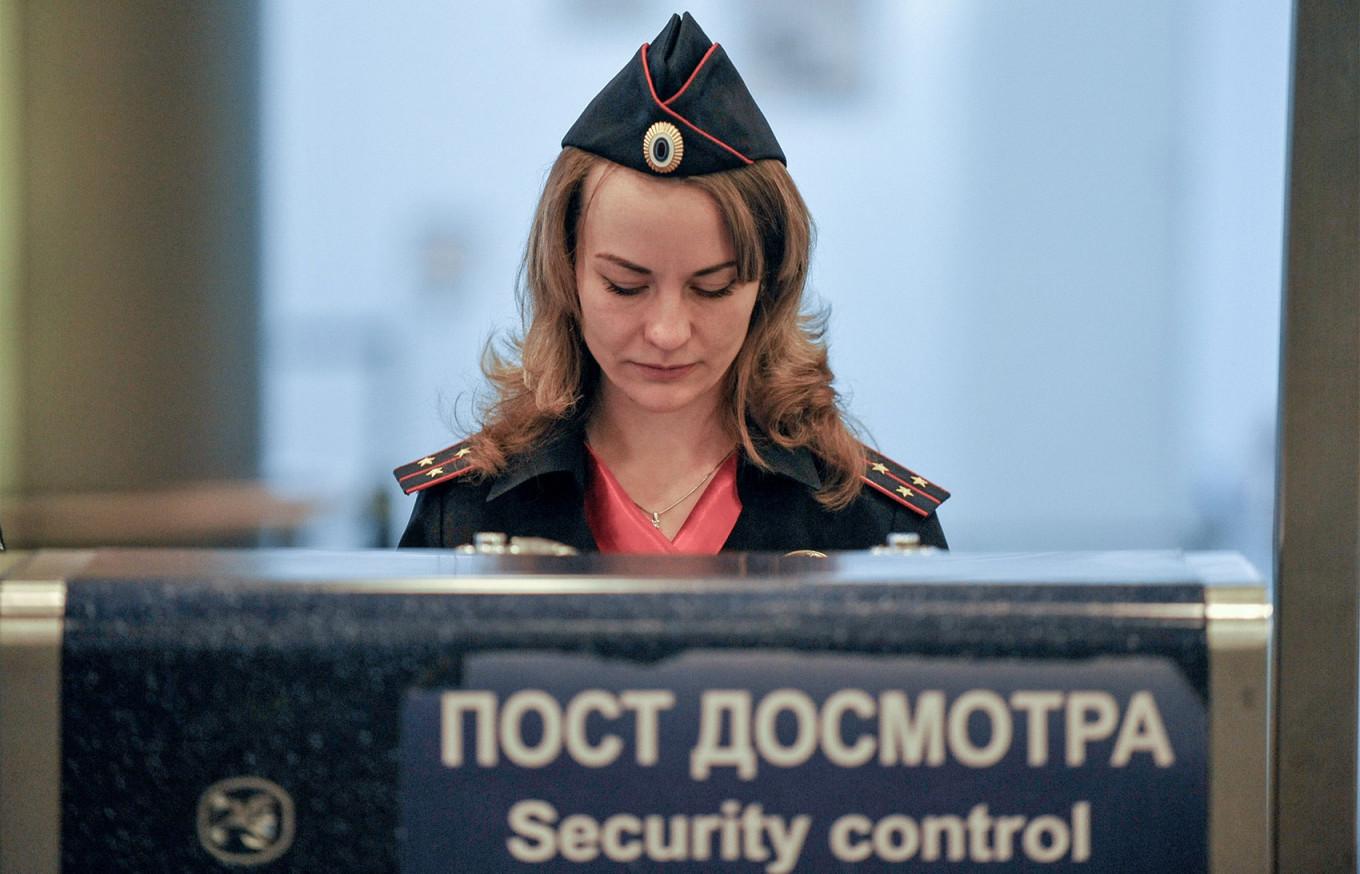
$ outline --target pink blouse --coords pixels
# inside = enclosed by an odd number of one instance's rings
[[[585,508],[586,521],[600,551],[606,553],[651,554],[688,554],[711,555],[721,551],[742,510],[736,487],[737,456],[735,452],[720,466],[672,542],[652,524],[650,516],[637,506],[622,488],[609,470],[588,445],[588,481]]]

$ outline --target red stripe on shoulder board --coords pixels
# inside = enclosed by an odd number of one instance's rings
[[[951,496],[949,492],[932,482],[886,457],[866,447],[866,468],[862,476],[864,482],[892,499],[922,515],[927,515]]]
[[[456,478],[471,471],[473,467],[469,465],[462,468],[439,474],[432,478],[424,479],[402,484],[403,492],[408,495]]]
[[[936,505],[926,501],[922,502],[925,506],[914,503],[912,499],[890,489],[864,476],[864,483],[922,516],[927,516],[934,511]]]
[[[409,494],[440,482],[446,481],[467,472],[473,468],[470,448],[466,444],[466,440],[433,454],[394,469],[394,475],[405,493]]]

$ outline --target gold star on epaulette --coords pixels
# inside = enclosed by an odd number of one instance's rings
[[[902,505],[923,516],[927,516],[949,497],[950,493],[910,470],[866,447],[866,468],[862,478],[865,484]]]
[[[472,450],[464,441],[395,469],[394,474],[402,488],[407,494],[450,480],[474,469]]]

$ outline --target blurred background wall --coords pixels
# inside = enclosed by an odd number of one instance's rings
[[[880,0],[691,2],[701,24],[727,46],[778,133],[820,229],[813,288],[832,311],[831,352],[842,390],[879,448],[955,490],[942,515],[956,549],[1232,547],[1269,566],[1290,5],[1282,0],[931,2]],[[528,218],[560,137],[590,97],[673,10],[660,2],[530,0],[512,4],[317,7],[305,2],[269,3],[264,11],[264,467],[271,482],[300,494],[326,487],[338,511],[317,535],[343,544],[365,536],[361,506],[390,506],[388,531],[409,512],[384,470],[449,443],[470,424],[479,352],[492,326],[513,327],[512,289]]]
[[[0,120],[1,197],[23,191],[0,220],[19,239],[20,269],[6,261],[0,306],[0,491],[24,496],[208,482],[255,483],[236,522],[261,515],[292,542],[346,547],[392,542],[411,506],[388,476],[391,467],[452,442],[471,426],[481,347],[492,330],[514,327],[513,286],[536,193],[564,132],[587,101],[674,10],[654,0],[527,0],[498,4],[306,2],[112,6],[0,0],[7,17],[20,19],[21,70],[1,56],[0,111],[23,135],[18,159]],[[696,0],[687,7],[732,56],[776,129],[820,229],[812,287],[831,312],[831,352],[840,387],[873,444],[956,492],[941,514],[955,549],[1234,548],[1269,570],[1290,25],[1288,0],[1151,0],[1136,4],[1082,0],[911,2],[896,0]]]

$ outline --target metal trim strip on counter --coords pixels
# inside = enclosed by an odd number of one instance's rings
[[[7,554],[0,569],[0,692],[0,871],[56,874],[60,871],[61,661],[67,579],[79,573],[93,555],[90,551],[36,554]]]
[[[1270,849],[1268,774],[1268,713],[1269,695],[1267,675],[1272,609],[1265,601],[1263,586],[1206,587],[1206,629],[1210,660],[1210,734],[1209,815],[1211,872],[1223,874],[1269,870]]]

